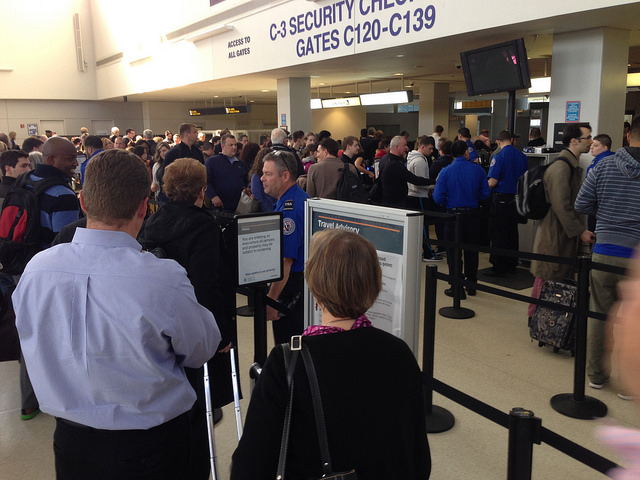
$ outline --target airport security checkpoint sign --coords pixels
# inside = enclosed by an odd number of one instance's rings
[[[241,18],[230,20],[231,30],[214,36],[212,41],[213,77],[217,79],[299,64],[342,57],[433,39],[437,16],[437,6],[428,1],[410,0],[335,0],[327,2],[311,2],[299,1],[267,6]]]
[[[420,312],[419,300],[421,295],[421,254],[423,229],[423,215],[418,212],[335,200],[314,198],[307,200],[305,215],[305,257],[308,258],[309,244],[313,234],[324,229],[339,229],[351,231],[366,238],[373,243],[376,248],[382,272],[382,289],[375,304],[365,313],[374,326],[402,338],[417,356],[418,351]],[[315,303],[311,294],[307,289],[305,299],[306,325],[321,324],[320,312],[315,309]]]

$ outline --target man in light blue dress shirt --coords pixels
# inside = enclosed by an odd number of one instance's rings
[[[93,158],[87,168],[80,202],[87,215],[87,228],[78,228],[71,243],[58,245],[39,253],[27,266],[12,298],[25,361],[42,411],[56,417],[54,444],[57,478],[116,478],[179,479],[189,459],[188,414],[197,396],[185,377],[184,367],[199,367],[216,353],[222,338],[211,311],[199,305],[185,270],[177,263],[142,252],[136,238],[146,212],[150,186],[148,170],[138,157],[123,150],[108,150]]]

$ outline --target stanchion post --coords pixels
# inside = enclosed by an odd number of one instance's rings
[[[434,370],[435,338],[436,307],[437,291],[437,266],[433,265],[427,265],[425,275],[425,292],[424,315],[423,342],[423,379],[427,383],[424,389],[425,399],[425,406],[426,428],[427,433],[440,433],[451,429],[455,423],[455,419],[449,411],[441,407],[433,406],[433,392],[432,383]]]
[[[447,255],[453,253],[453,258],[450,264],[450,269],[449,273],[451,284],[451,288],[453,292],[453,307],[442,307],[439,314],[447,318],[462,319],[472,318],[475,314],[473,310],[461,307],[461,295],[462,287],[461,282],[462,274],[460,240],[460,223],[461,213],[455,213],[454,220],[454,244],[453,248],[447,251]]]
[[[573,393],[558,394],[552,397],[550,402],[553,409],[564,415],[574,418],[585,419],[591,419],[603,417],[607,414],[607,406],[600,400],[585,395],[586,340],[587,334],[587,323],[589,299],[589,281],[590,257],[578,257],[578,281],[576,311],[576,328]]]
[[[587,327],[589,306],[589,274],[591,266],[591,261],[589,256],[582,256],[578,258],[578,274],[576,318],[575,319],[576,324],[574,374],[574,400],[582,402],[585,398],[585,380],[586,358]]]
[[[423,374],[429,382],[433,379],[434,369],[435,321],[436,323],[436,304],[437,282],[437,266],[433,265],[427,265],[425,275],[424,325],[423,338]],[[425,390],[425,398],[426,412],[429,416],[432,412],[433,389],[429,384]]]
[[[267,356],[267,326],[266,311],[267,307],[265,299],[264,288],[263,286],[254,287],[254,362],[264,366]]]
[[[455,245],[453,250],[454,256],[452,264],[454,272],[453,273],[453,279],[452,283],[454,308],[459,310],[461,301],[460,294],[461,289],[460,280],[462,276],[461,255],[462,255],[459,245],[460,241],[460,223],[461,213],[455,213],[454,238]]]
[[[533,443],[541,444],[541,419],[535,417],[532,411],[522,408],[513,408],[509,415],[508,466],[507,480],[531,480],[532,476]]]

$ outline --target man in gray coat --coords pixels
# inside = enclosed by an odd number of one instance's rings
[[[583,171],[579,166],[579,158],[582,153],[588,152],[591,144],[591,128],[572,124],[565,128],[563,135],[563,143],[565,148],[560,155],[565,161],[558,157],[547,169],[544,176],[544,181],[550,204],[549,212],[539,223],[536,232],[533,248],[534,253],[572,258],[576,255],[580,240],[587,243],[593,243],[593,233],[585,228],[584,216],[576,211],[573,206],[581,184]],[[531,272],[537,279],[550,280],[561,280],[571,276],[571,266],[534,260],[531,264]]]

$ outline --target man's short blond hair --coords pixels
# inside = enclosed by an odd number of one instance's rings
[[[149,170],[139,157],[125,150],[117,149],[109,149],[98,154],[87,164],[82,192],[82,196],[87,215],[91,219],[108,225],[133,218],[142,200],[149,196],[151,183]]]
[[[342,230],[329,229],[314,234],[311,241],[309,256],[305,270],[305,275],[309,288],[317,303],[327,309],[329,313],[337,318],[356,319],[365,313],[374,303],[382,287],[382,276],[376,249],[370,241],[355,233]]]
[[[192,203],[196,201],[203,187],[207,186],[206,175],[206,167],[196,160],[191,158],[182,158],[176,160],[166,167],[163,179],[163,191],[171,201],[178,201]]]

